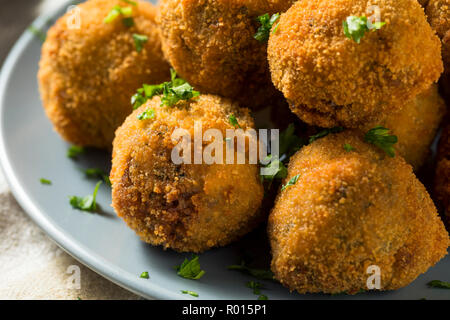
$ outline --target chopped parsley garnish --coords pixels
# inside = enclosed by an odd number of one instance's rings
[[[355,150],[355,148],[349,144],[347,143],[346,142],[343,146],[346,152],[349,152]]]
[[[287,184],[282,186],[281,191],[283,191],[289,187],[295,185],[295,184],[298,180],[300,176],[299,174],[297,175],[296,175],[289,180]]]
[[[142,272],[140,276],[140,278],[147,279],[151,278],[149,277],[149,273],[146,271],[144,272]]]
[[[71,158],[75,158],[79,155],[85,153],[85,149],[82,147],[76,146],[72,146],[68,149],[67,153],[67,157]]]
[[[133,17],[127,17],[122,19],[122,23],[127,27],[130,28],[134,26],[134,21]]]
[[[46,39],[46,33],[40,30],[34,26],[32,25],[31,25],[26,29],[30,32],[43,43]]]
[[[148,109],[144,111],[137,116],[138,120],[144,120],[153,119],[155,117],[155,113],[154,109]]]
[[[229,123],[236,128],[241,128],[241,127],[238,122],[236,116],[235,118],[234,114],[230,114],[228,117]]]
[[[135,1],[127,0],[122,0],[122,1],[134,6],[137,6],[137,3]]]
[[[96,198],[98,191],[100,185],[101,185],[102,181],[99,181],[96,185],[93,193],[94,194],[83,197],[73,196],[70,197],[70,203],[74,209],[78,209],[84,211],[88,211],[92,212],[96,210],[97,209]]]
[[[254,281],[250,281],[246,283],[246,286],[251,289],[253,289],[253,293],[256,295],[258,295],[262,292],[259,291],[264,287],[258,282]]]
[[[189,279],[196,280],[200,279],[205,273],[205,271],[201,269],[201,267],[199,262],[199,258],[196,254],[190,260],[186,258],[181,265],[176,267],[177,273],[181,277]]]
[[[111,187],[111,183],[109,177],[103,170],[96,168],[89,168],[84,171],[87,177],[90,178],[97,178],[101,179],[107,184]]]
[[[119,16],[124,16],[123,22],[126,26],[130,26],[130,22],[129,19],[132,14],[132,8],[130,7],[121,7],[117,5],[115,5],[108,14],[103,21],[105,24],[111,23],[116,20]],[[134,25],[134,20],[133,23],[131,26]]]
[[[303,146],[307,143],[303,139],[295,135],[295,127],[292,122],[287,128],[287,129],[280,133],[279,138],[279,151],[280,155],[284,155],[288,158],[298,151]]]
[[[342,127],[335,127],[331,128],[328,128],[323,130],[316,134],[312,136],[310,136],[309,142],[310,144],[316,140],[324,137],[330,134],[334,133],[338,133],[343,131],[345,129]]]
[[[135,34],[135,33],[132,35],[133,37],[136,49],[137,53],[138,52],[142,51],[143,47],[144,44],[148,41],[148,37],[145,35]]]
[[[450,282],[446,282],[438,280],[433,280],[428,283],[428,285],[429,287],[445,289],[450,289]]]
[[[263,180],[273,181],[275,179],[284,179],[287,175],[287,169],[283,163],[283,162],[276,158],[272,159],[272,155],[268,155],[265,161],[269,160],[270,162],[266,165],[264,165],[265,171],[265,175],[261,176]]]
[[[376,22],[372,24],[368,21],[367,17],[363,16],[359,17],[355,16],[348,16],[343,23],[343,27],[344,33],[346,37],[353,40],[359,44],[361,39],[367,31],[373,31],[378,30],[386,24],[385,22]]]
[[[242,261],[240,265],[231,265],[227,267],[230,270],[235,270],[243,272],[249,274],[254,277],[263,280],[273,280],[274,278],[272,271],[263,269],[251,268],[246,265],[245,261]]]
[[[268,300],[268,297],[265,295],[260,295],[258,298],[258,300]]]
[[[53,183],[49,180],[44,178],[41,178],[40,181],[41,184],[46,185],[50,185]]]
[[[138,89],[136,94],[132,96],[131,101],[134,110],[138,108],[151,98],[156,95],[162,95],[161,100],[161,106],[172,106],[181,100],[187,100],[191,99],[200,95],[200,92],[193,90],[193,87],[188,84],[184,79],[178,78],[176,72],[171,68],[171,81],[167,82],[157,85],[150,85],[144,84],[142,88]]]
[[[197,292],[188,290],[181,290],[180,289],[181,293],[186,294],[188,294],[194,297],[199,297],[199,294]]]
[[[258,17],[257,18],[257,19],[261,25],[254,36],[255,39],[261,42],[265,42],[269,39],[270,31],[272,28],[275,22],[277,22],[280,17],[280,13],[276,13],[271,16],[267,13]],[[278,26],[278,23],[275,27],[273,32],[275,32]]]
[[[381,126],[376,126],[368,131],[365,135],[364,139],[365,141],[374,145],[378,147],[387,153],[391,157],[395,157],[395,150],[393,145],[398,142],[397,136],[388,134],[390,130]]]

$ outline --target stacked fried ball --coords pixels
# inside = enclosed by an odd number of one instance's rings
[[[367,269],[374,265],[381,270],[381,284],[377,290],[394,290],[407,285],[444,257],[450,244],[449,236],[428,191],[415,175],[431,157],[430,148],[446,112],[445,102],[440,93],[449,85],[445,79],[449,69],[450,5],[448,0],[305,0],[301,1],[285,0],[162,0],[158,7],[144,1],[90,0],[81,5],[81,28],[73,29],[66,23],[69,13],[59,19],[50,30],[42,50],[39,74],[40,91],[46,113],[63,138],[76,145],[112,149],[112,204],[116,212],[145,242],[181,252],[200,252],[236,241],[263,221],[267,220],[274,277],[291,290],[300,292],[355,293],[367,289]],[[269,164],[252,163],[249,147],[231,152],[233,159],[243,158],[245,163],[228,163],[229,145],[240,137],[225,138],[230,131],[237,131],[249,143],[262,114],[253,112],[266,108],[277,118],[296,118],[310,139],[290,126],[280,139],[291,143],[282,147],[282,156],[271,155]],[[450,125],[446,125],[439,148],[435,197],[450,210]],[[261,167],[276,164],[281,168],[288,163],[287,170],[281,170],[268,177],[261,174]],[[201,157],[211,151],[211,142],[220,146],[213,151],[214,162]],[[267,196],[275,192],[272,204]],[[210,128],[215,134],[203,136]],[[194,139],[200,130],[200,143]]]

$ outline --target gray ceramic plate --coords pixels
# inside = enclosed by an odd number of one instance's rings
[[[0,80],[0,158],[6,176],[14,194],[21,205],[35,222],[66,251],[87,266],[119,285],[148,298],[173,299],[187,299],[192,297],[180,294],[181,288],[197,291],[202,299],[256,299],[251,290],[245,287],[245,283],[252,279],[247,275],[227,270],[227,266],[238,262],[243,251],[254,251],[261,257],[268,257],[269,253],[265,241],[260,239],[265,229],[253,233],[238,244],[224,248],[212,250],[200,256],[201,266],[207,273],[201,280],[195,281],[179,278],[172,268],[188,256],[143,244],[138,238],[114,213],[110,206],[111,201],[109,187],[102,185],[98,198],[103,214],[91,214],[71,209],[68,200],[69,195],[85,195],[92,192],[95,182],[84,178],[80,168],[95,167],[108,167],[111,156],[94,151],[76,161],[66,158],[67,145],[53,130],[43,111],[39,97],[36,78],[41,45],[40,41],[26,31],[12,50],[2,69]],[[344,296],[332,297],[325,295],[302,295],[291,293],[276,282],[266,281],[263,293],[274,299],[450,299],[450,290],[427,288],[426,282],[435,279],[450,281],[450,258],[449,256],[407,287],[394,292],[361,294],[351,297]],[[34,25],[43,29],[49,20],[54,21],[64,10],[69,1],[62,3],[61,10],[36,20]],[[53,186],[42,186],[39,181],[42,176],[53,181]],[[149,271],[151,280],[140,279],[139,274],[144,271]]]

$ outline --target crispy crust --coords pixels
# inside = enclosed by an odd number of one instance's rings
[[[70,30],[67,25],[68,14],[60,18],[48,32],[47,39],[43,46],[38,77],[40,86],[40,92],[45,110],[55,129],[62,137],[73,144],[110,149],[114,136],[114,132],[132,110],[130,102],[130,98],[143,83],[159,83],[169,79],[169,66],[163,58],[158,28],[155,22],[156,7],[146,2],[138,1],[138,7],[133,7],[134,27],[128,28],[123,25],[120,18],[108,25],[102,22],[114,5],[126,6],[125,2],[112,0],[90,0],[78,6],[81,14],[81,28]],[[136,51],[132,33],[147,35],[148,39],[140,53]]]
[[[440,43],[427,22],[423,10],[416,0],[377,0],[370,3],[380,7],[382,20],[388,24],[375,32],[367,32],[359,44],[345,37],[342,24],[347,16],[367,14],[368,1],[364,0],[312,0],[297,2],[286,12],[281,17],[277,32],[271,34],[268,49],[268,57],[273,81],[276,87],[281,90],[290,103],[293,111],[305,122],[324,127],[330,127],[340,125],[354,128],[369,121],[374,121],[398,109],[437,80],[443,69],[440,51]]]
[[[400,157],[391,158],[375,147],[363,142],[358,132],[346,131],[342,133],[325,137],[304,148],[291,158],[285,183],[295,175],[300,174],[297,183],[279,194],[269,218],[268,230],[273,254],[272,269],[277,279],[288,288],[300,292],[355,293],[362,289],[367,291],[366,282],[369,276],[366,272],[368,266],[377,265],[381,271],[381,290],[394,290],[407,285],[446,255],[450,241],[433,203],[424,187],[413,174],[410,166]],[[346,152],[343,147],[344,143],[349,143],[356,151]]]
[[[179,102],[176,106],[168,108],[160,107],[160,98],[156,97],[130,115],[117,131],[114,142],[111,179],[113,186],[112,197],[114,210],[146,242],[180,251],[200,252],[218,246],[223,246],[235,240],[253,228],[262,219],[259,209],[263,196],[263,190],[259,177],[258,165],[240,164],[187,164],[175,165],[171,159],[171,151],[176,144],[170,138],[176,127],[188,130],[193,138],[194,121],[201,121],[203,133],[209,128],[219,129],[225,137],[225,129],[233,129],[227,117],[233,113],[243,129],[254,127],[248,109],[240,109],[228,100],[216,96],[202,95],[197,99],[186,102]],[[152,108],[155,112],[155,119],[139,121],[136,116],[147,108]]]
[[[259,24],[254,19],[261,14],[284,11],[292,4],[293,0],[262,1],[214,0],[162,0],[159,18],[163,36],[163,51],[167,59],[182,77],[199,90],[205,93],[211,93],[237,100],[241,106],[255,108],[276,102],[283,97],[271,83],[267,60],[266,44],[253,39]]]

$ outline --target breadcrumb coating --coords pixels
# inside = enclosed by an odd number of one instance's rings
[[[243,131],[254,126],[248,109],[239,109],[237,105],[226,99],[215,96],[202,94],[199,98],[181,101],[172,107],[160,107],[160,97],[155,97],[132,113],[117,131],[114,143],[111,177],[113,206],[118,215],[146,242],[184,252],[200,252],[218,246],[224,246],[250,231],[262,218],[260,207],[263,196],[263,188],[260,180],[258,166],[249,164],[184,164],[176,165],[171,159],[171,153],[176,144],[171,139],[172,132],[177,128],[186,129],[194,138],[194,122],[201,122],[203,133],[208,129],[217,129],[225,136],[225,130],[234,128],[229,122],[229,115],[233,113]],[[154,109],[155,118],[141,121],[136,118],[139,114],[148,109]],[[203,150],[210,143],[204,141]]]
[[[407,163],[411,164],[416,171],[425,163],[427,158],[431,155],[430,148],[446,110],[446,106],[444,101],[438,91],[438,86],[434,83],[430,88],[423,93],[418,95],[414,100],[407,103],[400,111],[387,115],[386,120],[369,123],[364,126],[364,133],[378,125],[385,127],[391,130],[391,134],[398,136],[398,142],[395,146],[397,153],[405,159]]]
[[[255,19],[260,15],[267,13],[271,14],[284,11],[292,4],[294,0],[278,0],[274,1],[252,0],[248,1],[232,0],[162,0],[159,18],[163,37],[163,51],[167,59],[178,73],[199,91],[218,95],[234,99],[246,107],[257,108],[277,102],[283,97],[274,87],[270,79],[270,74],[267,61],[267,43],[257,41],[254,36],[260,24]]]
[[[143,83],[155,84],[168,80],[170,76],[169,67],[162,54],[159,31],[155,21],[157,8],[147,2],[137,1],[138,6],[132,6],[134,26],[126,27],[122,22],[122,16],[109,23],[104,23],[104,19],[115,5],[123,7],[129,6],[125,2],[116,0],[90,0],[78,6],[81,24],[79,29],[69,28],[67,21],[72,13],[68,13],[59,19],[49,31],[43,47],[38,76],[41,96],[45,110],[56,131],[67,141],[80,146],[90,146],[111,149],[115,130],[133,110],[129,99]],[[132,34],[146,35],[149,39],[143,46],[142,51],[137,52]]]
[[[370,121],[376,121],[390,113],[397,111],[408,101],[437,81],[443,70],[439,40],[427,22],[423,9],[416,0],[334,0],[312,0],[308,1],[298,1],[282,15],[276,32],[271,34],[268,47],[268,56],[273,82],[288,100],[294,113],[307,123],[324,127],[342,126],[354,128]],[[377,5],[380,9],[380,20],[387,23],[379,30],[366,33],[359,44],[344,35],[342,22],[349,16],[371,16],[370,5]]]
[[[414,175],[411,167],[399,156],[391,158],[374,146],[363,142],[359,132],[347,130],[341,133],[329,135],[300,150],[290,161],[285,185],[294,175],[299,175],[298,181],[292,186],[280,192],[270,216],[268,229],[272,250],[272,270],[279,281],[290,289],[301,293],[314,292],[354,294],[361,290],[367,290],[368,266],[377,265],[381,272],[381,290],[394,290],[407,285],[446,255],[450,239],[432,201],[425,188]],[[342,146],[347,143],[354,147],[353,151],[347,152]]]

